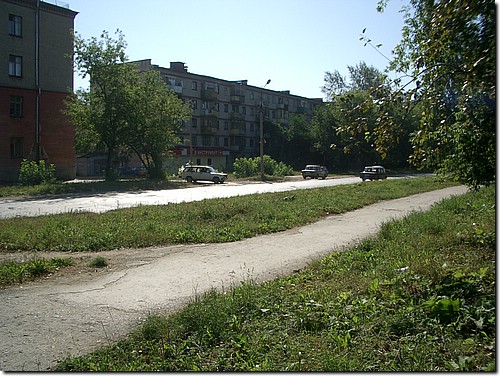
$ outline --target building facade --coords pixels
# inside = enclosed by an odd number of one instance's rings
[[[73,68],[70,56],[73,51],[71,31],[74,27],[74,19],[77,13],[69,9],[67,5],[59,1],[52,3],[36,0],[0,0],[0,181],[17,181],[19,173],[19,168],[23,159],[42,160],[55,165],[57,177],[63,179],[74,179],[76,172],[76,160],[74,148],[74,128],[63,114],[64,102],[73,88]]]
[[[287,126],[291,114],[300,113],[311,115],[315,107],[322,104],[322,99],[313,99],[293,95],[288,91],[276,91],[249,85],[246,80],[232,81],[190,73],[183,62],[171,62],[169,69],[152,64],[150,59],[134,61],[142,71],[153,69],[159,71],[168,86],[184,101],[190,103],[193,111],[191,120],[186,122],[179,134],[180,142],[173,151],[173,156],[167,163],[167,169],[172,172],[185,163],[206,164],[225,171],[231,170],[232,162],[238,157],[254,157],[260,155],[260,113],[262,108],[265,140],[266,134],[265,129],[268,122],[278,122]],[[270,153],[264,146],[264,154]]]

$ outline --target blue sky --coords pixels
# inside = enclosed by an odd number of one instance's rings
[[[376,12],[377,0],[103,0],[65,0],[71,9],[79,12],[75,19],[75,29],[85,39],[100,35],[104,29],[113,36],[117,28],[122,31],[127,42],[126,52],[129,60],[151,59],[153,63],[167,68],[172,60],[186,63],[190,72],[230,80],[246,79],[250,85],[263,86],[269,78],[272,82],[266,87],[273,90],[290,90],[292,94],[314,98],[325,97],[321,91],[325,72],[337,70],[348,78],[347,66],[355,66],[362,61],[381,70],[386,68],[388,61],[373,49],[359,40],[360,33],[366,28],[365,34],[372,39],[374,44],[382,44],[381,52],[391,58],[391,51],[400,40],[403,18],[400,10],[407,0],[390,0],[385,13]],[[75,88],[86,87],[86,82],[75,76]]]

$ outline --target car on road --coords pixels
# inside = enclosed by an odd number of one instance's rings
[[[360,178],[364,181],[368,179],[369,180],[374,180],[385,179],[387,178],[387,174],[385,168],[382,166],[375,165],[377,166],[365,166],[363,171],[360,174]]]
[[[306,165],[305,169],[302,170],[302,175],[305,180],[308,177],[312,179],[317,178],[325,179],[328,175],[328,170],[326,166],[316,165]]]
[[[186,165],[182,170],[179,177],[186,180],[187,182],[206,181],[210,181],[215,184],[224,183],[227,179],[227,174],[216,171],[212,166],[198,165]]]

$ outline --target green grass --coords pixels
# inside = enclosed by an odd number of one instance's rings
[[[73,261],[71,259],[59,258],[46,259],[40,258],[34,258],[34,259],[21,262],[13,261],[4,261],[0,262],[0,287],[5,287],[17,283],[21,283],[39,278],[54,272],[60,268],[73,265]]]
[[[250,280],[221,292],[211,290],[197,297],[182,310],[169,316],[151,316],[125,340],[82,357],[67,358],[56,369],[60,371],[272,371],[419,371],[496,371],[495,218],[495,187],[489,187],[441,202],[428,212],[411,214],[403,219],[384,224],[379,234],[344,252],[332,254],[314,262],[307,268],[297,273],[258,285]]]
[[[292,192],[259,194],[229,198],[205,200],[198,202],[139,207],[116,210],[100,214],[90,213],[71,213],[28,218],[16,218],[0,220],[0,250],[7,251],[27,250],[44,251],[98,251],[115,249],[123,247],[142,247],[186,243],[232,242],[257,235],[281,231],[312,222],[326,215],[340,213],[356,209],[383,200],[391,199],[445,187],[454,183],[440,182],[432,178],[420,178],[383,181]]]

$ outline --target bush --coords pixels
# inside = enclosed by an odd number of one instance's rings
[[[234,161],[233,166],[233,171],[236,177],[238,178],[255,176],[260,174],[260,157],[256,157],[252,158],[239,158]],[[274,160],[268,155],[264,155],[264,174],[271,176],[282,176],[293,175],[293,168],[287,165],[282,162],[278,162]]]
[[[43,183],[51,183],[56,180],[55,175],[55,166],[52,164],[46,165],[44,160],[39,161],[38,163],[34,161],[23,160],[21,164],[19,179],[20,184],[26,186],[37,185]]]

